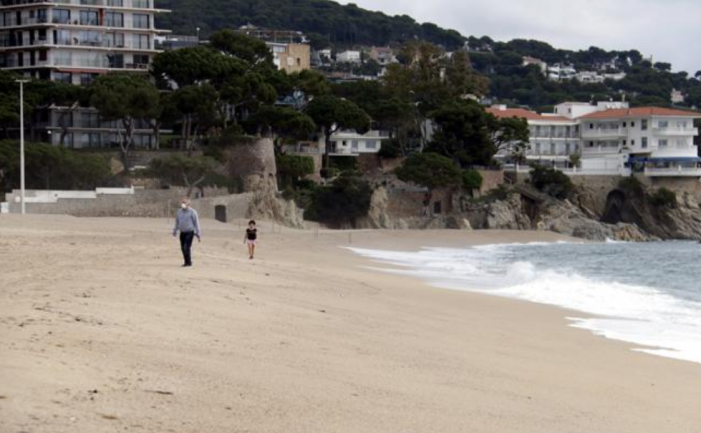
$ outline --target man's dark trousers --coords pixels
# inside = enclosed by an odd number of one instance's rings
[[[192,266],[191,253],[191,249],[194,238],[194,232],[180,232],[180,242],[184,260],[184,264],[187,266]]]

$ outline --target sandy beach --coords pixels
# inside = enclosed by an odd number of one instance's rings
[[[239,226],[203,221],[204,241],[194,247],[194,268],[183,269],[177,242],[170,236],[171,222],[161,219],[82,219],[67,217],[1,215],[0,226],[0,433],[119,432],[406,432],[640,432],[701,433],[701,366],[634,352],[629,345],[605,339],[568,326],[567,316],[582,314],[546,306],[464,292],[436,289],[412,278],[373,271],[374,264],[341,247],[349,246],[404,250],[430,246],[460,246],[489,243],[561,240],[554,234],[521,232],[299,231],[261,223],[258,258],[248,261]]]

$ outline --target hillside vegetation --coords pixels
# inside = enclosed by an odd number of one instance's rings
[[[465,38],[456,31],[443,29],[431,23],[420,24],[407,15],[392,17],[380,12],[373,12],[360,8],[353,4],[343,5],[327,0],[156,0],[156,7],[170,9],[172,13],[159,16],[157,23],[160,27],[173,30],[176,34],[195,34],[198,26],[201,30],[201,35],[205,37],[215,31],[228,28],[235,28],[248,24],[274,29],[281,29],[303,31],[310,39],[313,46],[321,48],[330,44],[337,45],[394,45],[417,39],[425,40],[452,50],[459,48],[464,44]]]

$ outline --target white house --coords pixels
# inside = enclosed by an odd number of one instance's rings
[[[698,129],[694,127],[694,119],[701,118],[698,113],[667,108],[651,107],[639,107],[604,110],[588,114],[579,118],[582,143],[582,168],[595,167],[598,163],[611,165],[613,160],[620,161],[622,154],[626,165],[635,170],[643,170],[647,176],[660,177],[701,177],[700,160],[697,147],[694,143],[694,139],[698,134]]]
[[[341,130],[331,136],[332,147],[331,150],[331,155],[336,156],[357,156],[361,154],[372,153],[377,153],[381,148],[382,142],[389,139],[389,134],[383,131],[372,130],[364,134],[360,134],[351,130]]]
[[[336,54],[336,61],[342,63],[357,63],[357,64],[361,63],[361,52],[356,50],[349,50]]]
[[[575,78],[577,71],[573,66],[569,65],[564,65],[557,64],[550,66],[548,66],[547,71],[548,79],[555,81],[560,81],[567,80]]]
[[[694,127],[694,120],[701,117],[697,112],[655,107],[630,108],[626,102],[601,102],[596,105],[570,102],[557,105],[553,114],[540,114],[522,109],[508,109],[502,106],[494,106],[486,111],[498,117],[519,117],[528,120],[530,135],[529,149],[525,153],[526,161],[540,163],[565,170],[571,174],[604,175],[627,175],[633,171],[642,172],[651,177],[701,177],[700,159],[694,139],[698,134],[698,129]],[[508,162],[512,152],[506,150],[497,155],[497,159]],[[578,155],[581,167],[568,168],[573,155]]]
[[[574,119],[565,116],[553,114],[547,115],[540,114],[529,110],[508,108],[502,105],[497,105],[487,109],[489,113],[499,118],[522,118],[527,120],[529,126],[530,138],[528,146],[523,153],[525,160],[520,163],[537,163],[549,166],[563,168],[569,167],[571,155],[579,153],[580,140],[579,135],[579,123]],[[497,159],[506,162],[513,162],[513,148],[502,149],[496,156]]]

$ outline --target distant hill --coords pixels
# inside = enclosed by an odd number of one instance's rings
[[[343,6],[331,0],[156,0],[156,7],[170,9],[173,13],[158,15],[157,25],[178,34],[195,34],[198,27],[203,38],[218,30],[250,24],[269,29],[301,31],[309,37],[312,46],[316,48],[351,46],[355,45],[372,46],[400,45],[410,40],[424,40],[443,47],[450,52],[467,46],[473,67],[491,80],[490,95],[494,100],[511,104],[549,109],[551,105],[564,101],[617,100],[625,98],[635,105],[672,105],[672,91],[678,91],[686,100],[675,104],[693,107],[701,107],[701,71],[692,76],[684,72],[672,72],[672,65],[665,63],[649,63],[638,50],[608,51],[595,47],[578,51],[557,49],[545,42],[519,39],[508,42],[497,42],[488,37],[466,37],[454,30],[447,30],[430,23],[420,24],[407,15],[392,16],[363,9],[353,4]],[[536,66],[524,67],[523,58],[529,56],[551,64],[569,65],[579,71],[595,71],[599,73],[626,73],[625,78],[592,84],[582,83],[572,79],[552,81]]]
[[[156,6],[160,8],[171,9],[173,13],[160,15],[157,20],[159,27],[172,30],[176,34],[195,34],[198,26],[201,30],[201,35],[205,37],[212,32],[226,28],[235,28],[248,24],[266,28],[302,31],[311,39],[312,45],[319,48],[329,45],[397,45],[413,39],[425,40],[452,50],[462,47],[466,39],[457,31],[443,29],[431,23],[420,24],[410,17],[405,15],[392,17],[380,12],[372,12],[351,4],[345,6],[329,0],[156,0]]]

